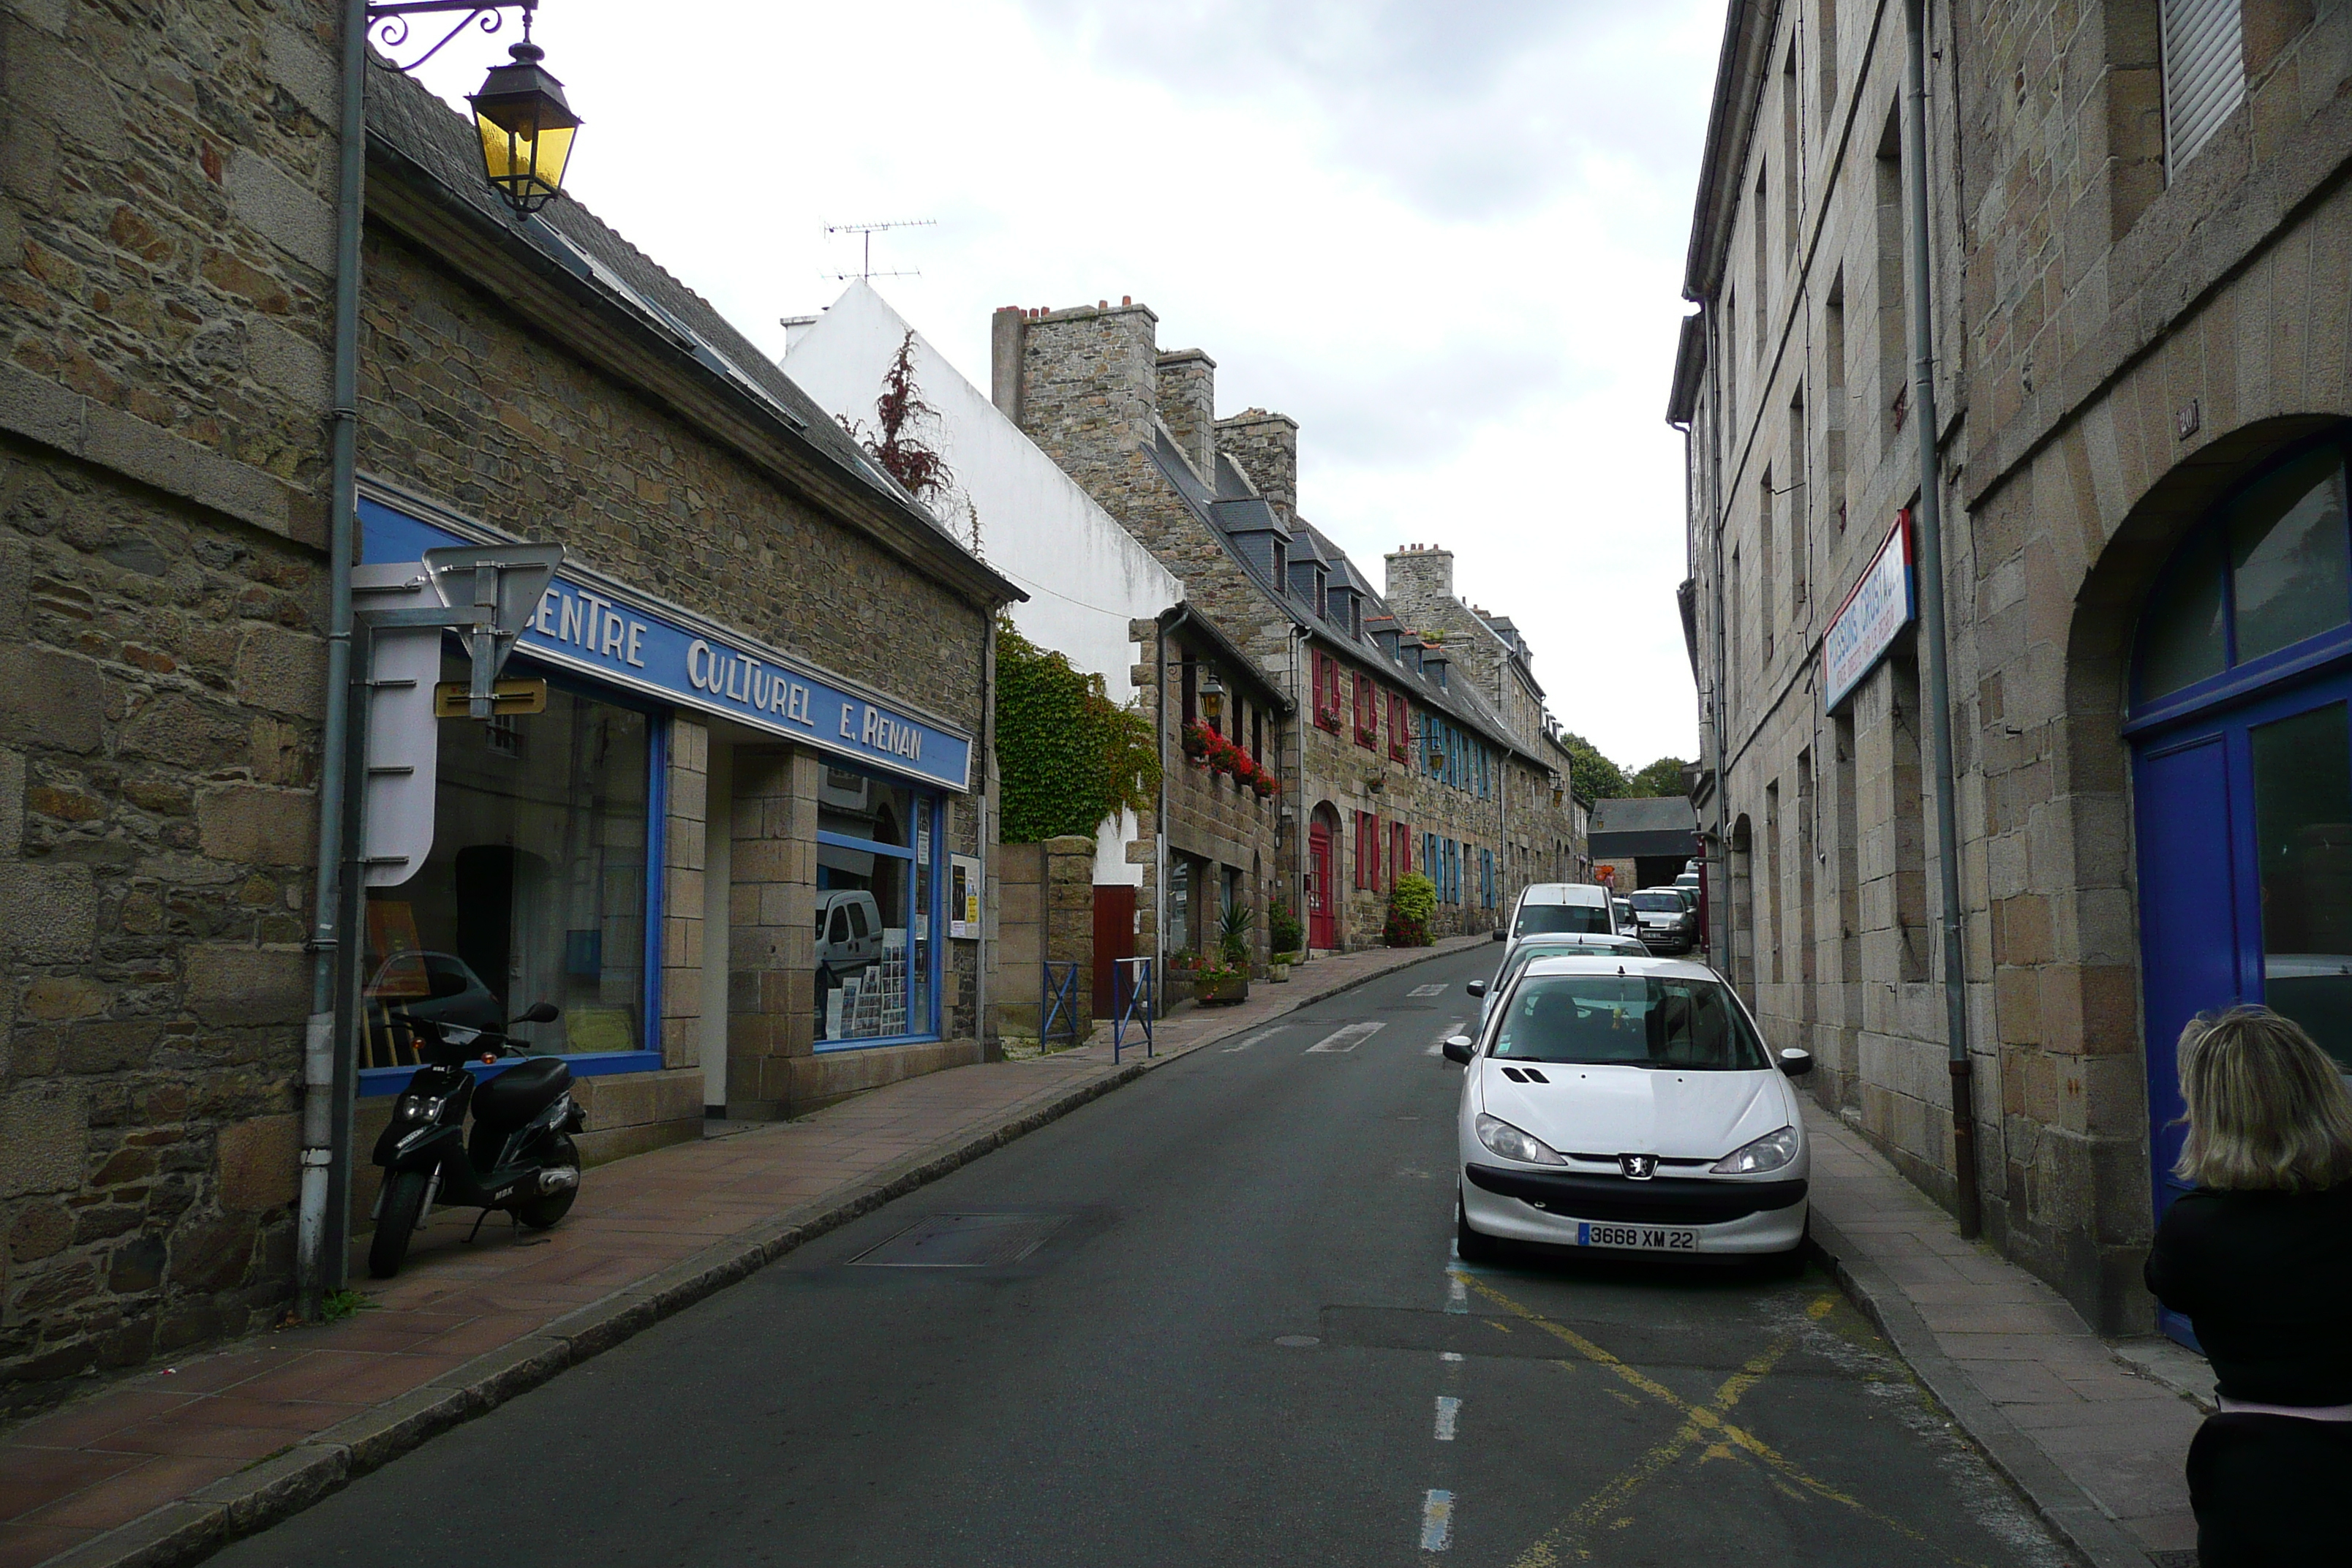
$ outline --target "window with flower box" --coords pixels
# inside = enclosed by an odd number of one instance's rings
[[[1339,730],[1341,722],[1340,672],[1339,661],[1319,649],[1312,651],[1315,722],[1319,726],[1335,732]]]
[[[1391,759],[1401,762],[1409,762],[1411,739],[1409,711],[1405,699],[1402,693],[1391,693],[1388,698],[1389,718],[1388,752]]]
[[[1378,739],[1379,722],[1379,704],[1377,689],[1370,675],[1359,671],[1354,678],[1354,718],[1356,744],[1368,749],[1374,749]]]

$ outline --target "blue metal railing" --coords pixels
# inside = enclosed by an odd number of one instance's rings
[[[1061,1033],[1071,1046],[1080,1044],[1077,1005],[1077,988],[1080,966],[1076,962],[1059,963],[1045,961],[1042,965],[1039,1037],[1041,1048],[1048,1047],[1055,1037],[1057,1017]]]
[[[1114,961],[1112,1036],[1114,1065],[1118,1063],[1128,1029],[1139,1024],[1147,1058],[1153,1056],[1153,1022],[1156,1010],[1156,979],[1154,960],[1148,956]]]

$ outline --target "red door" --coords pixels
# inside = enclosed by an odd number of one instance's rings
[[[1125,884],[1097,885],[1093,888],[1093,1016],[1110,1017],[1115,1010],[1113,982],[1117,970],[1117,961],[1134,957],[1134,931],[1138,889]]]
[[[1329,827],[1319,820],[1310,826],[1308,894],[1308,941],[1310,947],[1329,950],[1338,947],[1333,893],[1333,841]]]

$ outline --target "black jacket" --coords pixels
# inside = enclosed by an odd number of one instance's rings
[[[2291,1405],[2352,1405],[2352,1335],[2345,1326],[2352,1309],[2352,1180],[2319,1193],[2196,1190],[2174,1201],[2160,1224],[2144,1272],[2147,1287],[2167,1307],[2188,1317],[2214,1370],[2220,1394],[2236,1400]]]

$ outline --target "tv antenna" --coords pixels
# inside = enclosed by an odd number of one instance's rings
[[[901,228],[936,226],[937,219],[920,219],[828,225],[824,228],[826,235],[853,234],[860,237],[862,247],[861,268],[856,272],[842,272],[830,275],[838,281],[854,278],[867,279],[876,277],[920,276],[919,271],[915,269],[877,271],[872,268],[871,247],[873,234]]]

